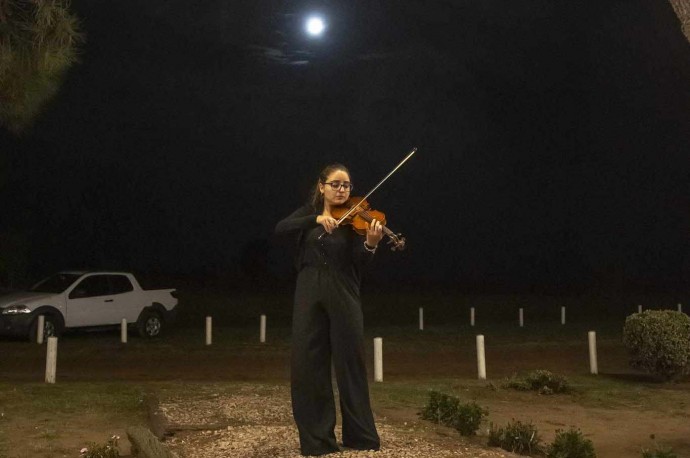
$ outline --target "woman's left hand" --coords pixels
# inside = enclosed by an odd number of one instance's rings
[[[383,225],[378,221],[374,218],[369,225],[367,232],[366,238],[366,242],[368,246],[372,247],[376,247],[383,237]]]

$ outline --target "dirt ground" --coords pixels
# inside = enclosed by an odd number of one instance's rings
[[[71,415],[52,414],[39,417],[13,416],[12,421],[0,426],[1,429],[8,439],[5,445],[6,453],[0,452],[0,458],[74,458],[79,457],[81,449],[89,443],[103,444],[112,435],[120,436],[119,449],[124,456],[129,456],[130,450],[130,445],[125,433],[127,424],[124,420],[118,424],[97,414]]]
[[[160,399],[175,433],[168,441],[181,456],[190,458],[211,456],[266,457],[297,457],[297,435],[290,417],[288,389],[289,371],[289,347],[279,343],[267,346],[245,345],[231,350],[201,350],[184,353],[170,351],[144,352],[125,349],[111,337],[65,338],[60,350],[58,383],[116,381],[142,385],[161,382],[246,384],[241,393],[234,396],[205,394],[194,399]],[[470,395],[490,411],[489,421],[499,425],[514,419],[535,422],[546,443],[553,439],[554,430],[577,426],[594,444],[600,458],[640,457],[642,448],[653,447],[652,434],[660,444],[673,447],[679,457],[690,457],[690,383],[654,388],[671,399],[673,407],[650,408],[632,397],[623,404],[586,406],[571,396],[539,396],[533,393],[519,393],[502,390],[497,394],[488,389]],[[85,442],[103,443],[112,433],[121,436],[121,450],[127,455],[130,449],[124,433],[131,421],[107,419],[89,415],[61,417],[59,430],[44,427],[47,418],[26,418],[16,415],[11,422],[0,419],[8,458],[75,457]],[[376,396],[377,389],[372,387],[375,414],[383,442],[382,452],[377,457],[511,456],[503,451],[485,448],[486,430],[475,440],[461,439],[456,432],[418,421],[416,408],[391,405]],[[457,379],[459,388],[476,379],[474,348],[416,347],[390,345],[384,352],[384,384],[413,383],[423,386],[428,380]],[[497,382],[517,371],[544,368],[560,374],[583,376],[588,368],[586,343],[556,345],[501,345],[487,348],[488,382]],[[5,358],[0,363],[0,381],[14,383],[41,382],[45,368],[44,353],[24,343],[2,341],[0,345],[9,353],[17,349],[21,357]],[[624,349],[617,342],[601,342],[599,349],[600,377],[616,380],[637,376],[626,367]],[[92,338],[102,346],[95,354],[79,353],[84,340]],[[354,456],[370,456],[363,452],[346,452]]]
[[[275,387],[268,392],[257,393],[256,387],[247,386],[242,394],[230,396],[209,396],[197,401],[170,399],[161,405],[175,433],[169,443],[184,457],[236,456],[241,457],[263,456],[256,450],[271,450],[268,456],[285,457],[297,457],[297,435],[290,416],[288,386]],[[482,399],[478,401],[490,411],[490,421],[500,425],[516,418],[535,423],[546,444],[552,440],[556,429],[567,429],[571,426],[580,427],[588,438],[593,440],[599,458],[640,457],[643,448],[652,448],[651,433],[663,445],[672,447],[679,457],[690,456],[690,413],[686,407],[673,416],[660,412],[649,412],[628,408],[586,408],[561,396],[541,397],[535,403],[536,394],[506,392],[503,399]],[[471,440],[461,437],[454,431],[419,420],[416,408],[383,407],[375,400],[373,405],[382,439],[382,453],[371,456],[388,457],[483,456],[514,456],[504,451],[486,448],[486,430],[479,431],[479,436]],[[348,452],[358,456],[370,456],[363,452]]]

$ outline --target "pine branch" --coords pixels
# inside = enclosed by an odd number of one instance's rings
[[[681,23],[681,27],[684,34],[690,43],[690,0],[669,0],[675,12]]]

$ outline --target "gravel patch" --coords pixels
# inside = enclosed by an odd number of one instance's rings
[[[166,416],[168,423],[174,427],[175,435],[166,440],[166,444],[182,458],[215,458],[219,457],[250,458],[268,457],[285,458],[300,458],[298,434],[292,418],[289,389],[285,387],[266,387],[246,386],[231,395],[221,395],[203,392],[197,399],[170,399],[160,404],[159,409]],[[410,425],[389,423],[384,419],[377,419],[377,428],[383,444],[379,452],[346,450],[332,456],[385,458],[456,457],[512,457],[516,455],[497,449],[487,449],[468,443],[461,438],[436,437]],[[340,426],[336,426],[336,438],[341,436]]]
[[[300,458],[297,430],[294,426],[263,426],[253,425],[249,426],[228,427],[224,430],[206,431],[174,438],[169,443],[170,447],[182,457],[189,458],[234,457],[241,458],[277,457],[282,458]],[[455,447],[442,443],[435,443],[425,439],[415,437],[404,430],[386,425],[376,424],[383,444],[378,452],[345,450],[335,456],[382,458],[459,457],[505,457],[514,455],[492,449],[484,449],[464,444],[460,441]],[[336,435],[340,434],[339,428],[336,428]]]
[[[175,429],[198,429],[204,426],[214,429],[226,426],[251,425],[286,425],[292,421],[292,417],[289,390],[283,387],[262,387],[258,391],[256,387],[246,386],[241,386],[236,394],[228,395],[221,395],[214,393],[203,393],[203,396],[196,399],[182,398],[172,398],[159,404],[159,411],[164,414],[169,424]]]

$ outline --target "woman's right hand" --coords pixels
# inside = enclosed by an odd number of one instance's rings
[[[322,225],[327,233],[332,233],[337,227],[337,220],[330,216],[323,215],[319,215],[316,219],[317,223]]]

